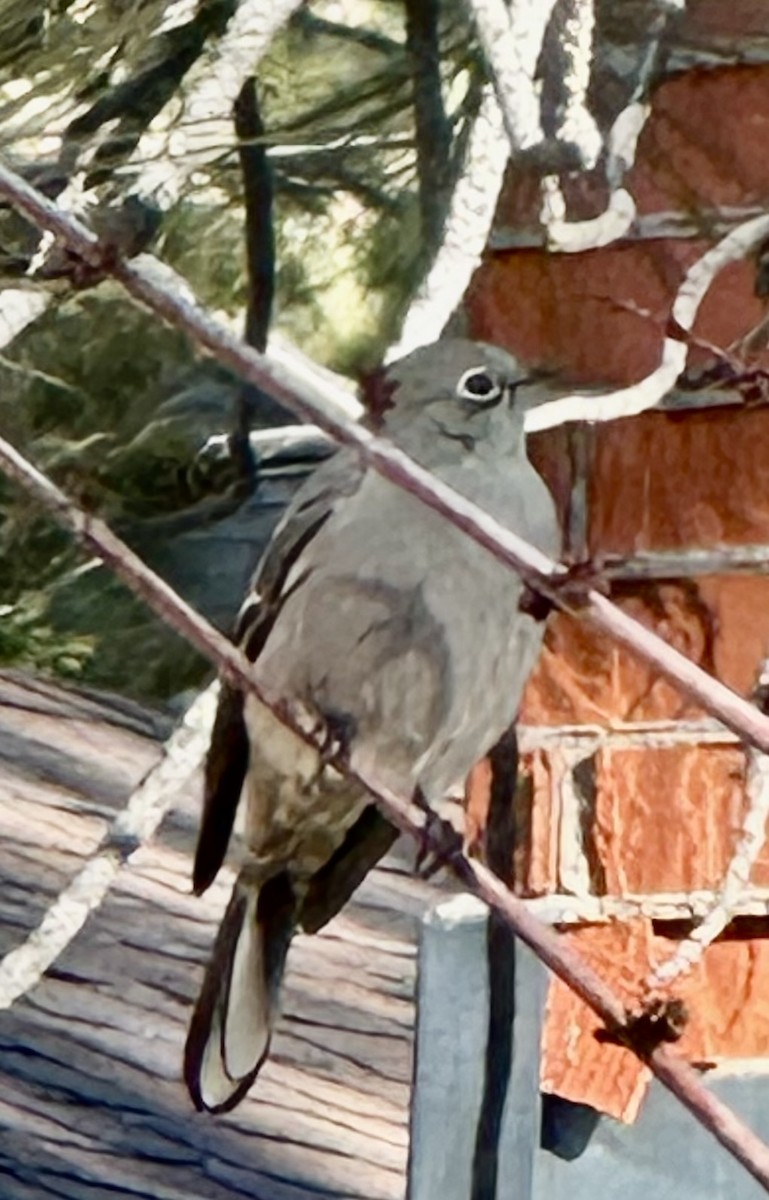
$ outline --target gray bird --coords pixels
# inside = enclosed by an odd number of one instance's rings
[[[359,462],[353,451],[341,450],[319,468],[294,498],[260,563],[236,627],[236,639],[271,692],[285,697],[344,746],[352,766],[403,794],[437,805],[512,724],[542,641],[542,623],[520,606],[524,584],[489,553],[415,498]],[[334,915],[394,840],[395,831],[364,794],[277,720],[259,701],[223,684],[206,769],[204,809],[192,880],[196,894],[208,888],[223,861],[241,795],[244,801],[247,854],[221,925],[190,1026],[185,1053],[185,1078],[196,1108],[214,1111],[230,1110],[247,1092],[268,1052],[286,954],[295,929],[314,932]],[[552,396],[552,390],[499,348],[463,340],[447,340],[416,351],[389,367],[381,433],[424,466],[549,555],[560,552],[560,535],[551,494],[525,455],[524,410]]]

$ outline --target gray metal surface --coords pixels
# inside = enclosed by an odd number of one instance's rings
[[[418,973],[418,1003],[415,1076],[412,1099],[409,1200],[481,1200],[477,1182],[476,1141],[478,1124],[488,1095],[486,1049],[490,1026],[490,994],[487,947],[487,909],[481,902],[464,895],[441,904],[426,917],[420,943]],[[540,1123],[539,1082],[539,1049],[547,979],[545,969],[522,942],[514,943],[514,1017],[510,1075],[503,1106],[498,1142],[498,1172],[500,1181],[516,1179],[515,1197],[530,1200]]]
[[[409,1200],[701,1200],[756,1200],[766,1193],[670,1093],[653,1080],[636,1123],[627,1126],[582,1105],[539,1093],[540,1038],[546,991],[546,971],[521,942],[515,942],[515,993],[511,1068],[497,1148],[495,1181],[482,1188],[473,1176],[476,1135],[481,1112],[489,1017],[489,985],[486,906],[464,895],[443,903],[425,919],[419,951],[415,1082],[412,1100]],[[769,1063],[756,1060],[713,1070],[704,1075],[714,1092],[732,1106],[762,1138],[769,1139]]]

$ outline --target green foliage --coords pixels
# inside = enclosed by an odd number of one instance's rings
[[[47,620],[48,598],[42,591],[21,593],[15,604],[0,605],[0,661],[4,665],[54,673],[64,678],[77,679],[85,676],[88,663],[93,654],[95,639],[93,635],[63,637],[60,629],[54,629]]]
[[[69,0],[59,3],[0,0],[0,136],[12,164],[55,199],[72,179],[85,184],[86,217],[94,220],[136,194],[163,211],[152,250],[187,278],[204,303],[242,327],[248,290],[244,250],[243,180],[230,113],[200,116],[200,89],[212,76],[235,0],[201,0],[185,14],[169,0]],[[258,65],[258,92],[275,189],[276,287],[274,325],[321,362],[353,374],[376,363],[397,331],[404,309],[425,268],[425,235],[421,222],[410,61],[404,42],[404,9],[399,0],[349,0],[342,6],[318,1],[301,6]],[[189,528],[212,517],[194,458],[209,435],[230,430],[237,385],[184,339],[132,304],[114,283],[76,292],[65,274],[46,283],[53,295],[47,310],[0,350],[0,430],[86,508],[100,513],[140,544],[148,528],[162,569],[157,529],[178,514]],[[84,562],[70,540],[13,488],[0,482],[0,662],[26,663],[153,698],[165,697],[198,681],[204,664],[102,570]],[[450,119],[460,141],[473,88],[472,43],[462,4],[449,0],[440,31],[445,92],[460,90]],[[38,231],[0,204],[0,286],[17,286],[38,249]],[[465,99],[458,80],[471,80]]]
[[[81,679],[94,686],[114,689],[118,680],[120,692],[138,698],[166,698],[199,684],[211,673],[207,663],[180,637],[176,635],[101,564],[93,561],[63,575],[49,591],[42,612],[55,630],[65,632],[64,646],[90,645],[92,653],[82,659]]]
[[[101,433],[117,438],[137,433],[155,413],[160,399],[177,378],[181,369],[189,367],[195,360],[185,337],[159,323],[156,317],[126,302],[125,294],[114,284],[103,284],[97,291],[80,293],[53,305],[15,339],[9,355],[14,367],[0,363],[1,410],[14,412],[24,440],[50,435],[77,441]]]

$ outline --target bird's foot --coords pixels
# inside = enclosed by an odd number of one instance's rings
[[[327,710],[322,713],[319,723],[318,734],[321,740],[319,751],[321,772],[332,763],[349,764],[351,745],[357,729],[357,724],[354,717],[348,713]]]
[[[429,880],[458,853],[462,852],[462,838],[450,821],[440,816],[428,803],[420,787],[416,787],[412,796],[412,802],[424,815],[424,821],[420,831],[417,855],[414,869],[419,878]]]
[[[545,622],[556,606],[554,601],[548,597],[538,592],[525,581],[518,603],[518,610],[522,613],[533,618],[536,622]]]
[[[609,584],[601,564],[591,559],[587,559],[564,564],[564,569],[557,574],[549,577],[547,583],[548,589],[568,607],[578,609],[584,607],[591,591],[598,591],[603,595],[608,594]],[[518,605],[519,610],[538,621],[545,621],[557,605],[554,597],[538,592],[536,588],[524,582]]]

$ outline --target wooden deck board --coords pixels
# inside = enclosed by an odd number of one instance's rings
[[[282,1016],[270,1058],[253,1092],[233,1114],[215,1118],[194,1113],[179,1077],[185,1026],[232,876],[227,869],[202,900],[189,895],[189,875],[195,796],[181,797],[152,843],[140,850],[123,870],[102,905],[39,986],[0,1016],[0,1190],[3,1200],[38,1198],[192,1200],[302,1200],[325,1195],[364,1200],[400,1200],[405,1191],[411,1070],[416,933],[420,916],[442,886],[414,879],[402,847],[366,881],[349,907],[317,937],[297,937],[290,953]],[[155,760],[170,721],[126,702],[79,694],[0,672],[0,954],[21,942],[95,846],[115,812]]]

